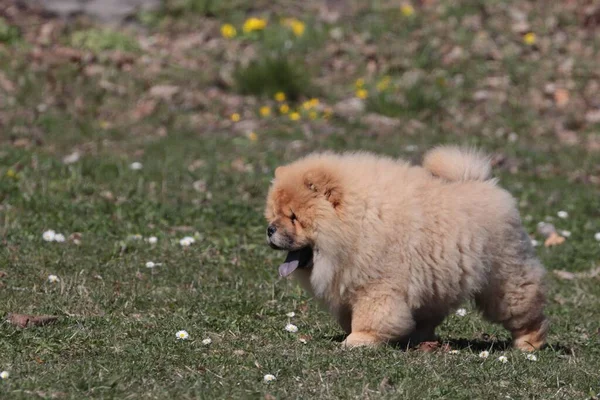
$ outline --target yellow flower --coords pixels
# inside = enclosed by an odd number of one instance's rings
[[[289,116],[290,120],[295,121],[299,120],[300,118],[300,114],[297,112],[292,112]]]
[[[302,105],[303,109],[308,110],[310,110],[312,107],[312,103],[311,105],[310,101],[304,101]]]
[[[279,111],[283,114],[287,114],[289,111],[289,106],[287,104],[283,104],[279,107]]]
[[[241,118],[239,113],[233,113],[230,117],[231,121],[236,122],[240,121]]]
[[[406,17],[410,17],[414,15],[415,11],[412,5],[406,3],[402,5],[400,9],[403,16],[404,15]]]
[[[318,106],[320,102],[319,99],[315,98],[311,98],[309,101],[309,103],[310,103],[312,107],[314,107]]]
[[[268,106],[264,106],[259,109],[259,112],[262,117],[266,117],[270,116],[271,112],[271,108]]]
[[[256,142],[258,139],[258,135],[254,132],[250,132],[248,135],[248,139],[253,142]]]
[[[237,35],[237,31],[235,27],[233,25],[229,24],[225,24],[221,26],[221,32],[222,36],[229,39],[234,37]]]
[[[530,33],[525,34],[523,38],[524,43],[528,45],[532,45],[536,43],[537,37],[536,39],[536,34],[532,32],[528,32]]]
[[[309,114],[309,118],[312,120],[316,120],[318,117],[318,115],[316,111],[310,111]]]
[[[295,18],[288,18],[283,20],[284,25],[285,25],[292,29],[293,32],[295,36],[299,37],[303,35],[305,30],[305,24],[301,21]]]
[[[379,92],[386,90],[389,86],[391,79],[389,76],[386,76],[380,80],[377,84],[376,87]]]
[[[323,117],[326,120],[330,118],[333,112],[333,110],[329,107],[328,107],[324,110]]]
[[[6,173],[6,176],[9,178],[17,179],[18,178],[17,173],[16,171],[11,168],[12,169],[8,169]]]
[[[368,91],[364,89],[360,89],[356,91],[356,97],[357,97],[361,99],[366,99],[368,96]]]
[[[275,100],[279,102],[282,102],[286,100],[286,96],[285,93],[281,92],[277,92],[274,96]]]
[[[360,78],[356,80],[355,85],[356,88],[359,89],[363,88],[365,82],[363,78]]]
[[[246,33],[263,30],[266,26],[267,25],[267,21],[263,19],[253,17],[246,20],[243,26],[243,31]]]

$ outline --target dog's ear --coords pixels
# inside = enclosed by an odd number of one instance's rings
[[[331,174],[321,169],[313,170],[307,172],[304,177],[304,184],[309,190],[322,195],[332,204],[334,208],[338,208],[341,204],[342,196],[341,186]]]

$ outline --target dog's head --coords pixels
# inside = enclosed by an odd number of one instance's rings
[[[265,214],[268,224],[266,232],[267,241],[272,248],[289,251],[287,260],[280,267],[280,275],[287,276],[297,268],[311,266],[313,250],[321,227],[333,218],[341,207],[342,197],[340,186],[333,174],[321,165],[313,165],[305,159],[304,162],[277,168],[267,199]]]

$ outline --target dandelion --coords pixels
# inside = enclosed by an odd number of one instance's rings
[[[50,242],[55,240],[55,238],[56,234],[54,230],[47,230],[49,231],[45,231],[42,236],[44,241]]]
[[[285,93],[281,92],[276,92],[274,96],[275,100],[279,102],[282,102],[286,100],[286,96]]]
[[[286,114],[288,113],[290,109],[288,105],[286,104],[282,104],[279,108],[280,113],[282,114]]]
[[[235,37],[237,35],[237,31],[235,27],[233,25],[229,24],[225,24],[221,26],[221,32],[222,36],[228,39]]]
[[[12,169],[8,169],[5,175],[9,178],[17,179],[17,173],[14,169],[10,168]]]
[[[300,118],[300,114],[297,112],[291,112],[289,116],[290,120],[295,121],[299,120]]]
[[[182,340],[186,340],[190,337],[189,336],[188,332],[184,330],[181,330],[176,333],[176,335],[177,339]]]
[[[285,314],[287,315],[286,316],[290,318],[296,317],[295,316],[295,312],[289,312]]]
[[[523,41],[525,44],[530,46],[535,44],[537,39],[536,34],[532,32],[528,32],[530,33],[525,34],[523,38]]]
[[[305,30],[305,24],[301,21],[295,18],[289,18],[283,20],[283,23],[292,30],[295,36],[299,37],[303,35]]]
[[[534,362],[538,360],[537,356],[536,356],[533,354],[527,354],[526,356],[527,360],[534,361]]]
[[[403,16],[408,17],[410,17],[414,15],[415,11],[413,6],[409,4],[405,3],[406,4],[401,5],[400,10]]]
[[[596,241],[600,241],[600,232],[596,232],[598,233],[595,233],[594,237]]]
[[[460,351],[458,350],[451,350],[447,353],[450,354],[455,355],[460,353]]]
[[[59,233],[56,233],[54,237],[54,241],[63,243],[66,240],[64,235]]]
[[[151,244],[156,244],[158,240],[159,239],[155,236],[152,236],[148,238],[147,237],[146,241]]]
[[[268,383],[276,380],[276,377],[274,375],[270,374],[266,374],[263,379],[264,381],[264,382]]]
[[[255,31],[259,31],[264,30],[268,22],[264,19],[252,17],[246,20],[243,25],[243,30],[245,33],[249,33]]]
[[[259,109],[259,112],[262,117],[266,117],[270,116],[271,112],[271,108],[268,106],[264,106]]]
[[[489,352],[487,351],[482,351],[479,355],[479,357],[483,359],[487,359],[489,356]]]
[[[459,308],[461,309],[456,310],[455,314],[460,317],[462,317],[466,316],[467,312],[467,310],[463,308]]]
[[[231,121],[236,122],[240,121],[241,117],[239,113],[232,113],[230,117]]]
[[[311,120],[315,120],[319,117],[318,116],[317,112],[314,111],[310,111],[309,113],[309,117]]]
[[[508,358],[505,356],[500,356],[498,359],[498,361],[502,363],[506,363],[508,362]]]
[[[4,380],[9,378],[10,375],[8,371],[3,371],[1,372],[0,373],[0,379]]]
[[[58,276],[54,275],[49,275],[47,280],[48,280],[49,283],[56,283],[60,282],[60,278]]]
[[[250,132],[247,136],[250,141],[255,142],[258,140],[258,135],[254,132]]]
[[[379,92],[385,91],[389,86],[391,79],[389,76],[386,76],[377,83],[376,87]]]
[[[305,101],[304,103],[303,101],[302,108],[306,110],[310,110],[312,107],[312,103],[311,105],[310,101]]]
[[[570,231],[566,230],[561,230],[560,232],[561,236],[565,237],[566,238],[570,237],[573,234]]]
[[[187,236],[183,238],[179,240],[179,242],[182,247],[188,247],[192,244],[195,243],[195,238],[193,237]]]
[[[364,89],[360,89],[356,91],[356,97],[360,98],[358,99],[363,99],[363,100],[367,98],[368,96],[368,91]]]
[[[363,78],[358,78],[355,83],[355,87],[358,89],[360,89],[364,87],[365,82]]]
[[[288,324],[285,326],[285,330],[291,333],[297,333],[298,331],[298,327],[296,325],[292,324]]]
[[[204,339],[202,341],[203,346],[204,345],[208,345],[212,343],[212,339],[208,338]]]
[[[309,101],[310,105],[313,107],[315,107],[319,105],[320,103],[319,99],[315,98],[311,98]]]
[[[557,212],[557,216],[562,219],[564,219],[568,218],[569,215],[567,211],[562,211],[562,210]]]
[[[130,164],[129,168],[132,170],[141,170],[143,168],[143,164],[139,162],[134,162]]]

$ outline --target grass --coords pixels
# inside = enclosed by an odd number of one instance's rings
[[[348,8],[348,18],[326,23],[315,20],[306,30],[324,32],[340,27],[343,37],[304,43],[295,56],[304,59],[310,79],[322,94],[315,120],[302,108],[298,122],[278,113],[275,100],[241,95],[218,85],[218,71],[261,44],[219,37],[219,25],[244,13],[243,5],[218,8],[203,17],[205,5],[216,8],[218,2],[186,2],[200,5],[199,16],[166,14],[162,23],[146,28],[161,37],[145,47],[135,44],[149,33],[109,35],[126,39],[140,54],[132,61],[115,61],[109,56],[77,64],[41,47],[33,58],[30,28],[39,24],[12,22],[23,34],[18,43],[0,46],[0,239],[0,315],[11,313],[59,315],[55,325],[22,329],[0,322],[0,370],[10,371],[10,378],[0,381],[0,399],[57,398],[409,398],[456,399],[529,398],[590,399],[600,397],[600,336],[599,332],[600,286],[596,277],[561,280],[552,271],[586,272],[600,265],[600,244],[593,235],[600,230],[600,154],[594,147],[598,125],[586,120],[595,98],[593,61],[599,38],[579,24],[575,10],[558,3],[536,10],[527,3],[509,1],[417,9],[409,25],[399,25],[386,8]],[[278,279],[277,266],[283,256],[265,246],[262,206],[275,167],[313,150],[369,150],[417,161],[428,147],[442,143],[474,144],[502,157],[493,172],[518,201],[527,231],[537,240],[536,223],[546,219],[572,234],[561,247],[538,247],[538,254],[548,269],[549,315],[552,322],[548,348],[538,352],[536,363],[508,347],[509,335],[500,327],[484,322],[469,304],[467,316],[450,315],[437,332],[459,354],[410,352],[390,347],[344,351],[338,347],[342,332],[325,312],[292,282]],[[391,75],[390,97],[378,104],[371,86],[366,110],[396,118],[399,123],[391,132],[364,123],[360,112],[349,118],[340,113],[327,118],[322,110],[354,95],[356,78],[368,76],[375,56],[378,70],[367,82]],[[511,29],[511,7],[527,14],[530,29],[540,31],[555,16],[577,47],[539,35],[539,49],[528,48]],[[569,86],[570,103],[562,108],[555,105],[547,83]],[[175,84],[180,90],[169,98],[152,95],[152,86]],[[286,0],[271,4],[273,14],[289,8],[296,18],[308,20],[302,7],[286,8]],[[67,236],[66,243],[45,242],[41,235],[50,228]],[[567,146],[555,132],[564,126],[579,139]],[[559,67],[569,56],[579,60],[572,76]],[[454,46],[462,46],[465,57],[452,63],[447,56]],[[155,245],[129,237],[134,234],[159,237]],[[184,248],[178,242],[184,236],[196,236],[196,243]],[[68,43],[69,30],[57,31],[57,43]],[[177,340],[175,334],[180,328],[189,332],[190,340]],[[300,328],[296,335],[283,330],[290,321]],[[81,158],[67,165],[62,158],[77,152]],[[364,39],[369,28],[377,29],[375,42]],[[482,32],[495,40],[475,46]],[[110,53],[119,39],[100,49],[85,49]],[[268,117],[257,113],[263,104],[274,110]],[[406,83],[417,71],[422,86]],[[274,374],[278,380],[264,384],[263,375]],[[233,123],[228,116],[239,112],[242,121]],[[568,219],[557,218],[558,210],[569,211]],[[61,278],[59,283],[47,282],[51,273]],[[490,350],[489,359],[478,358],[481,350]],[[132,162],[142,162],[142,170],[130,169]],[[440,75],[446,80],[443,89],[436,86]],[[194,43],[198,31],[208,40]],[[509,358],[505,365],[496,360],[501,354]],[[162,265],[148,269],[148,260]]]

